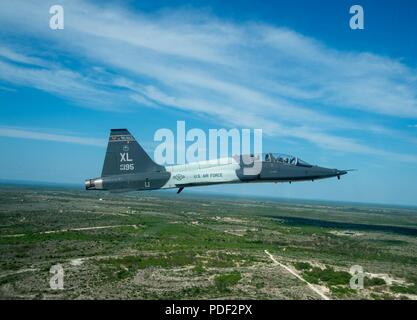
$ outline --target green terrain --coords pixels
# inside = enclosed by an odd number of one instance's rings
[[[323,299],[317,291],[331,299],[417,299],[417,208],[317,202],[233,198],[189,195],[186,191],[179,195],[164,192],[117,194],[88,192],[67,188],[0,186],[0,299],[274,299]],[[354,290],[348,285],[351,278],[349,271],[353,265],[362,266],[364,273],[364,288]],[[59,263],[64,271],[64,289],[50,289],[51,267]],[[313,285],[313,290],[305,281]]]

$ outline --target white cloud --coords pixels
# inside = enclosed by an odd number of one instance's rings
[[[17,92],[17,91],[16,89],[3,86],[0,86],[0,90],[6,91],[9,92]]]
[[[42,43],[51,47],[55,53],[65,57],[74,57],[84,62],[77,73],[56,59],[51,62],[39,52],[26,53],[3,46],[0,53],[6,60],[0,62],[0,77],[9,82],[31,86],[89,106],[111,110],[127,105],[123,99],[142,107],[169,107],[214,117],[226,125],[260,127],[269,135],[301,139],[328,149],[385,156],[399,155],[378,149],[348,135],[350,130],[387,134],[393,133],[375,123],[363,122],[359,116],[376,114],[388,119],[400,117],[417,118],[417,82],[415,70],[394,59],[365,52],[347,52],[333,49],[318,41],[291,30],[258,23],[230,23],[206,14],[166,10],[155,13],[132,12],[120,7],[109,6],[99,9],[94,3],[74,0],[64,3],[66,17],[64,30],[52,32],[44,21],[49,2],[27,1],[0,4],[0,27],[30,39],[42,39]],[[349,109],[354,116],[350,118],[338,116],[341,109]],[[113,92],[114,87],[125,91],[122,95]],[[33,65],[20,66],[17,62]]]
[[[7,48],[9,62],[0,60],[0,79],[18,85],[28,86],[54,94],[89,107],[104,110],[120,111],[120,109],[116,109],[113,103],[116,100],[121,100],[118,95],[106,88],[106,85],[101,85],[95,80],[76,72],[51,64],[44,60],[40,59],[33,59]],[[15,63],[24,61],[30,62],[31,66],[20,66]],[[3,55],[0,50],[0,57]]]
[[[77,144],[101,147],[106,147],[106,141],[101,139],[82,137],[69,135],[65,135],[45,132],[30,130],[23,128],[17,128],[0,126],[0,137],[6,137],[15,138],[36,140],[51,141]]]
[[[17,52],[7,47],[2,46],[4,47],[0,47],[0,57],[5,59],[24,64],[35,65],[40,66],[44,66],[45,62],[35,57],[30,57],[23,54]]]

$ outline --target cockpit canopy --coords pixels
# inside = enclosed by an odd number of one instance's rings
[[[310,167],[313,166],[297,157],[289,155],[274,153],[268,153],[263,156],[265,162],[282,163],[298,166]]]

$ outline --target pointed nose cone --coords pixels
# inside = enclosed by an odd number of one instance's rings
[[[340,176],[343,175],[347,174],[347,171],[343,170],[337,170],[337,179],[340,180]]]
[[[318,178],[327,178],[336,177],[340,180],[340,176],[347,174],[347,171],[343,170],[333,169],[321,167],[318,167]]]
[[[348,173],[346,170],[337,170],[338,172],[338,176],[344,175]]]

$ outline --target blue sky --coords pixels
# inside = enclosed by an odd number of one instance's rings
[[[197,192],[218,192],[235,194],[403,204],[416,204],[417,152],[417,22],[414,16],[417,6],[413,1],[197,1],[145,1],[101,2],[73,0],[63,1],[1,1],[0,9],[0,179],[78,183],[100,174],[109,128],[127,127],[151,154],[156,144],[152,138],[158,128],[176,128],[176,120],[185,120],[187,128],[262,128],[264,135],[263,150],[294,154],[309,162],[331,167],[360,169],[342,178],[311,183],[267,185],[218,186],[198,189]],[[49,7],[53,4],[64,5],[65,30],[49,29]],[[365,12],[365,30],[349,29],[349,7],[361,3]]]

